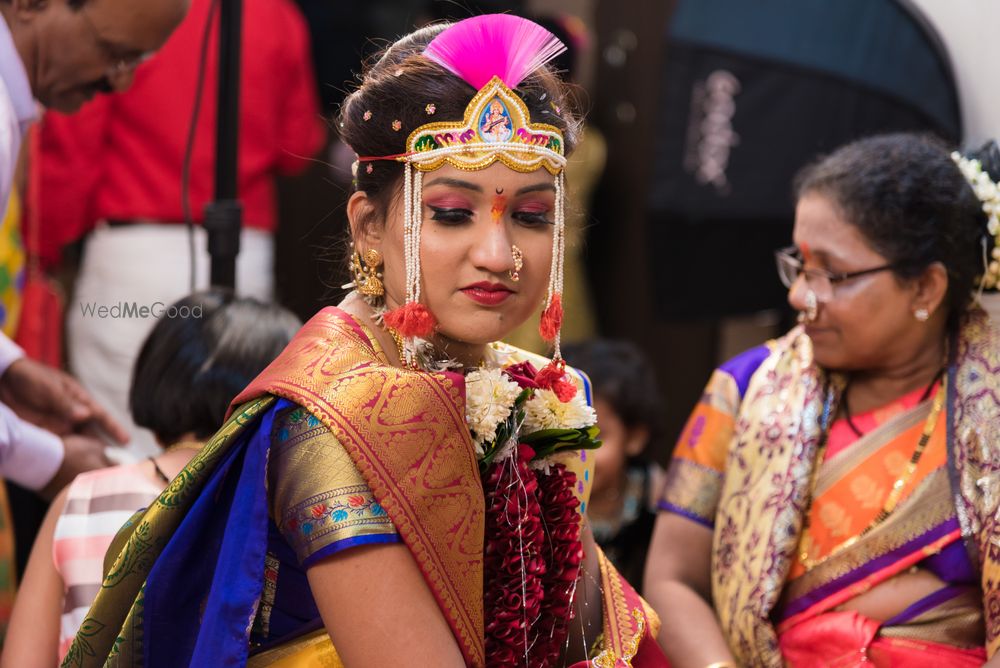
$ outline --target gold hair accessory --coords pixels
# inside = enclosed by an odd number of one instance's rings
[[[527,105],[498,77],[494,77],[471,99],[461,122],[435,122],[423,125],[409,135],[406,145],[406,154],[396,157],[423,172],[431,171],[446,163],[463,170],[479,170],[499,161],[515,171],[530,173],[543,166],[553,175],[560,173],[566,163],[563,136],[559,129],[551,125],[531,122]]]
[[[515,245],[511,245],[511,253],[514,265],[513,269],[508,272],[512,281],[518,282],[520,278],[520,272],[523,267],[523,252]]]
[[[375,249],[370,249],[365,252],[363,260],[359,252],[355,251],[352,256],[351,269],[354,279],[354,287],[362,296],[370,299],[382,297],[385,291],[382,279],[383,275],[380,271],[383,259],[379,251]]]

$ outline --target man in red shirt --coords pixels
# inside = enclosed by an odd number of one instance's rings
[[[71,369],[86,386],[129,426],[127,399],[132,366],[142,341],[164,308],[190,291],[191,258],[182,207],[181,172],[195,96],[202,36],[209,16],[210,0],[193,0],[188,16],[155,58],[139,67],[129,92],[97,99],[72,117],[48,114],[41,125],[36,170],[39,196],[34,203],[41,233],[38,251],[43,260],[56,261],[61,246],[88,234],[75,295],[68,308],[68,345]],[[277,220],[274,176],[299,171],[322,148],[326,135],[318,100],[306,24],[291,0],[245,0],[240,91],[238,195],[244,205],[244,222],[237,265],[237,292],[268,300],[273,287],[273,234]],[[213,29],[191,163],[189,192],[192,212],[196,223],[196,286],[207,287],[209,266],[202,223],[204,208],[214,193],[217,34]],[[137,433],[123,459],[152,455],[159,449],[149,434]]]

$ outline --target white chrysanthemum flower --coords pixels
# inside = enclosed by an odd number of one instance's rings
[[[977,197],[981,201],[983,210],[988,216],[988,232],[995,237],[1000,231],[1000,221],[998,217],[1000,213],[1000,188],[997,183],[993,182],[989,175],[982,167],[980,161],[966,158],[957,152],[953,152],[951,156],[974,191]]]
[[[522,389],[499,369],[480,368],[469,373],[466,377],[466,416],[468,425],[473,434],[477,455],[482,456],[483,452],[482,445],[496,439],[496,429],[510,414],[515,401]]]
[[[588,427],[596,423],[596,414],[593,408],[587,404],[583,394],[579,392],[568,402],[562,402],[551,390],[536,390],[533,397],[524,404],[525,416],[522,433],[529,433],[545,429],[576,429]]]

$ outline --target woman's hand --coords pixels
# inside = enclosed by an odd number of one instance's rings
[[[672,668],[700,668],[718,662],[732,662],[733,658],[719,625],[711,601],[711,555],[713,532],[708,528],[673,513],[661,513],[657,519],[647,559],[644,596],[660,616],[661,629],[657,639],[670,661]]]

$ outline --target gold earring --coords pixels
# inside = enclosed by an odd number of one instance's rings
[[[523,267],[523,252],[515,245],[511,245],[511,252],[514,264],[514,268],[508,272],[512,281],[517,282],[520,278],[520,272]]]
[[[382,280],[383,275],[380,270],[383,262],[383,258],[378,250],[370,249],[365,252],[363,261],[359,252],[355,251],[352,256],[351,269],[354,279],[355,288],[362,296],[372,298],[382,297],[385,292]]]

